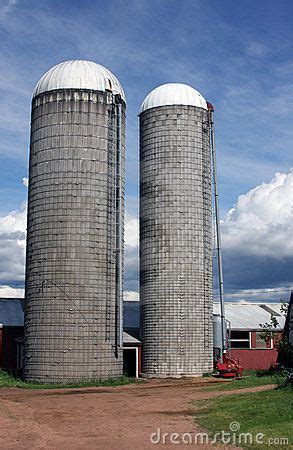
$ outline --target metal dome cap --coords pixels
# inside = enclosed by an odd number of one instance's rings
[[[117,78],[105,67],[94,62],[85,60],[69,60],[56,65],[43,75],[37,84],[33,92],[33,98],[42,93],[58,89],[87,89],[100,91],[104,91],[108,90],[113,92],[113,94],[120,94],[122,99],[126,101],[123,89]]]
[[[199,107],[207,110],[208,109],[206,100],[205,99],[200,92],[188,85],[179,83],[168,83],[160,86],[156,88],[147,95],[142,104],[140,109],[140,113],[152,108],[161,106],[170,105],[187,105]]]

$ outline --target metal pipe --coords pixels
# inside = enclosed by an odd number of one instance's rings
[[[227,349],[226,349],[229,354],[231,350],[231,323],[230,321],[226,319],[227,324],[228,322],[228,328],[227,326],[228,332],[228,338],[227,345]]]
[[[219,286],[220,306],[221,325],[222,337],[222,353],[225,354],[227,350],[226,339],[225,311],[224,298],[224,294],[223,271],[222,262],[221,239],[220,225],[219,208],[219,195],[218,191],[217,168],[215,142],[213,108],[209,108],[209,119],[210,135],[211,145],[212,167],[213,176],[214,198],[215,217],[216,225],[216,241],[217,245],[216,249],[217,253]]]
[[[120,101],[116,106],[117,124],[116,170],[116,274],[117,272],[116,281],[116,337],[116,345],[122,348],[123,346],[123,260],[122,262],[123,254],[122,249],[123,245],[122,228],[122,175],[121,171],[122,163],[121,135],[122,129],[121,123],[122,119],[122,109]]]

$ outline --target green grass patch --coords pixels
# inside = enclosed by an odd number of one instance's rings
[[[246,373],[241,379],[237,380],[233,379],[234,380],[226,380],[222,382],[214,383],[203,389],[206,391],[220,391],[233,390],[259,386],[271,384],[279,384],[281,380],[286,376],[282,374],[278,375],[259,376],[254,372]]]
[[[201,427],[207,430],[211,436],[222,431],[230,433],[231,444],[252,449],[286,448],[291,448],[290,434],[292,437],[292,390],[273,389],[273,390],[251,393],[243,393],[210,399],[195,405],[200,408],[197,414],[197,420]],[[233,432],[229,426],[233,423],[238,423],[240,428],[234,432],[235,439],[233,436]],[[258,439],[262,439],[261,443],[255,439],[258,433],[261,433]],[[249,433],[249,435],[241,436],[240,433]],[[227,441],[222,443],[228,445]],[[221,442],[221,436],[218,441]]]
[[[117,378],[111,378],[104,380],[97,379],[91,380],[75,381],[71,383],[67,383],[63,384],[61,383],[51,384],[35,382],[27,382],[23,381],[19,378],[15,377],[4,371],[0,371],[0,388],[9,387],[15,387],[31,389],[45,389],[68,388],[90,387],[113,386],[117,386],[130,384],[135,382],[135,379],[124,376]]]

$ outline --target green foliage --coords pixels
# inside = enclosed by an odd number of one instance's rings
[[[278,380],[278,389],[287,390],[293,391],[293,377],[288,374],[289,375],[285,378],[281,379]]]
[[[271,316],[270,321],[263,324],[259,324],[263,331],[261,335],[263,339],[267,341],[271,339],[275,340],[278,336],[278,331],[277,331],[279,327],[278,321],[275,315],[271,314]],[[281,314],[285,317],[287,316],[288,308],[288,304],[284,299],[280,299],[281,304],[280,311],[281,309]]]
[[[259,377],[275,376],[279,375],[285,377],[287,373],[284,369],[280,368],[280,366],[273,365],[268,368],[264,369],[260,369],[256,371],[256,376]]]
[[[124,376],[117,378],[111,378],[104,380],[94,379],[96,380],[89,380],[75,381],[71,383],[65,383],[47,384],[36,382],[26,382],[9,374],[6,372],[0,370],[0,388],[5,387],[15,387],[31,389],[45,389],[68,388],[90,387],[111,386],[116,386],[129,384],[135,382],[135,379]]]
[[[293,348],[288,339],[285,335],[277,342],[276,346],[279,356],[279,361],[283,364],[288,367],[293,367]]]
[[[276,316],[272,314],[270,320],[270,321],[259,325],[262,329],[261,337],[266,341],[273,340],[274,346],[278,352],[279,355],[278,360],[283,364],[289,367],[293,367],[293,347],[289,342],[286,336],[282,335],[280,339],[278,330],[279,326]],[[286,318],[288,311],[288,304],[285,300],[281,299],[281,314]]]

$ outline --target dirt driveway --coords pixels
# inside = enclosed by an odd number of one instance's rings
[[[165,446],[162,442],[162,433],[194,433],[198,431],[195,420],[196,412],[189,402],[219,395],[228,395],[230,391],[212,392],[203,392],[201,388],[214,380],[197,378],[180,380],[153,380],[131,385],[108,388],[90,388],[47,390],[27,390],[16,388],[1,388],[0,393],[0,449],[54,449],[58,450],[77,449],[125,450],[181,448],[195,448],[195,445],[171,444],[167,436]],[[161,431],[161,443],[152,444],[150,440],[151,433],[157,433],[158,427]],[[153,441],[158,440],[158,435],[154,434]],[[244,389],[242,392],[256,389]],[[270,388],[263,385],[263,389]],[[208,447],[199,446],[203,449]]]

